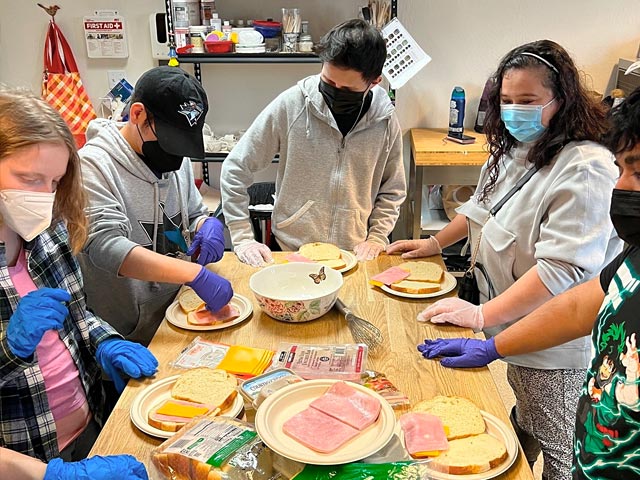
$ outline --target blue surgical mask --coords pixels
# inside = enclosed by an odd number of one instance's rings
[[[501,118],[508,130],[514,138],[520,142],[531,142],[537,140],[542,134],[546,128],[542,123],[542,110],[555,101],[555,98],[544,105],[501,104]]]

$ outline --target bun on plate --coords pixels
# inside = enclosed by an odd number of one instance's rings
[[[321,260],[317,262],[333,269],[339,270],[343,268],[347,265],[345,261],[341,258],[340,259],[326,260]]]
[[[302,245],[299,249],[299,254],[314,261],[329,260],[336,260],[341,259],[341,252],[339,248],[332,244],[320,242],[315,242]]]
[[[441,289],[441,284],[428,282],[404,280],[396,283],[392,283],[389,287],[394,290],[406,293],[415,294],[424,294],[436,292]]]
[[[410,276],[405,280],[412,281],[416,281],[437,283],[441,282],[444,272],[443,268],[436,263],[423,261],[414,261],[410,262],[405,262],[397,266],[410,272]]]
[[[440,418],[444,426],[448,427],[447,439],[452,440],[480,434],[485,432],[486,427],[480,410],[474,403],[467,399],[455,396],[436,396],[429,400],[424,400],[415,405],[411,410],[415,412],[424,412],[432,414]]]
[[[485,472],[500,465],[508,458],[508,453],[504,444],[496,438],[486,433],[449,441],[449,449],[442,452],[439,456],[432,458],[429,466],[435,470],[446,473],[456,475],[476,474]]]
[[[203,404],[211,404],[223,411],[230,407],[233,403],[237,394],[237,381],[236,377],[221,369],[214,369],[207,367],[199,367],[189,370],[180,376],[173,386],[171,392],[172,397],[178,399]]]
[[[213,405],[206,405],[174,399],[167,400],[156,408],[149,412],[147,420],[149,425],[155,428],[165,431],[173,432],[177,431],[194,418],[201,415],[207,415],[217,408]]]

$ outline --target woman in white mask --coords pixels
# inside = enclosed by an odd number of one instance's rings
[[[456,297],[439,300],[419,314],[418,320],[440,324],[449,323],[484,331],[489,338],[480,354],[491,360],[498,358],[492,337],[556,295],[595,276],[621,250],[622,244],[615,234],[609,217],[610,193],[618,177],[613,155],[598,142],[606,129],[605,113],[581,83],[577,68],[565,50],[553,41],[543,40],[516,47],[502,59],[495,74],[485,124],[490,157],[482,169],[475,195],[457,210],[458,214],[446,228],[428,239],[395,242],[386,249],[388,253],[402,252],[406,259],[441,253],[441,249],[465,238],[476,261],[473,272],[477,281],[477,305]],[[508,379],[517,399],[511,418],[529,463],[533,464],[542,450],[544,460],[543,478],[558,480],[569,479],[572,457],[572,434],[577,402],[589,359],[590,349],[588,336],[538,353],[506,357]],[[418,347],[425,358],[447,357],[464,348],[462,340],[457,343],[428,339]],[[440,363],[447,367],[473,367],[479,363],[466,358],[443,358]]]
[[[86,309],[80,271],[74,256],[82,247],[86,238],[85,197],[81,181],[78,156],[72,135],[59,114],[41,99],[25,91],[8,89],[0,85],[0,445],[12,450],[0,449],[0,478],[42,478],[46,480],[82,478],[106,478],[146,479],[147,475],[143,465],[128,455],[85,458],[99,432],[101,420],[96,413],[101,402],[100,367],[108,375],[122,383],[121,374],[137,377],[153,375],[158,362],[146,348],[126,341],[109,326]]]

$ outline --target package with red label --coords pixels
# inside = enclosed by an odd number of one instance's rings
[[[332,379],[347,380],[359,383],[361,375],[366,369],[368,347],[364,344],[321,345],[305,344],[281,343],[278,347],[272,361],[271,368],[288,368],[304,379]]]

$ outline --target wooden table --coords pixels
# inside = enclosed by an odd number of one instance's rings
[[[509,426],[509,419],[488,368],[470,369],[446,369],[437,362],[422,359],[415,347],[425,338],[471,336],[470,330],[452,326],[445,326],[416,322],[416,315],[433,299],[421,300],[401,299],[370,286],[367,281],[373,275],[402,262],[399,256],[381,255],[377,260],[361,263],[345,275],[340,297],[358,315],[376,324],[382,331],[386,345],[378,355],[369,357],[368,367],[384,373],[414,404],[439,394],[463,396],[471,400],[482,409],[496,416]],[[333,309],[321,318],[307,323],[290,324],[277,321],[262,313],[248,285],[248,279],[257,269],[240,263],[232,253],[226,253],[223,259],[213,269],[232,281],[235,292],[252,300],[254,310],[252,316],[245,322],[227,329],[208,332],[195,332],[178,329],[167,322],[162,323],[149,347],[159,361],[159,370],[154,378],[159,379],[180,373],[168,365],[197,334],[212,341],[275,349],[281,341],[313,343],[353,343],[346,321]],[[148,465],[150,451],[163,441],[140,432],[130,420],[129,409],[136,396],[154,380],[145,379],[141,381],[130,380],[92,450],[90,455],[131,454]],[[531,472],[521,452],[516,462],[500,479],[533,479]],[[283,255],[276,253],[276,262]],[[432,259],[442,262],[439,256]]]
[[[432,229],[428,228],[423,231],[421,223],[423,180],[430,184],[448,185],[452,184],[463,185],[475,185],[479,177],[481,167],[489,157],[486,148],[486,136],[482,134],[472,133],[476,138],[476,143],[463,145],[446,139],[447,129],[411,129],[411,146],[409,180],[409,217],[412,222],[411,232],[412,238],[420,238],[422,233],[437,233]]]

